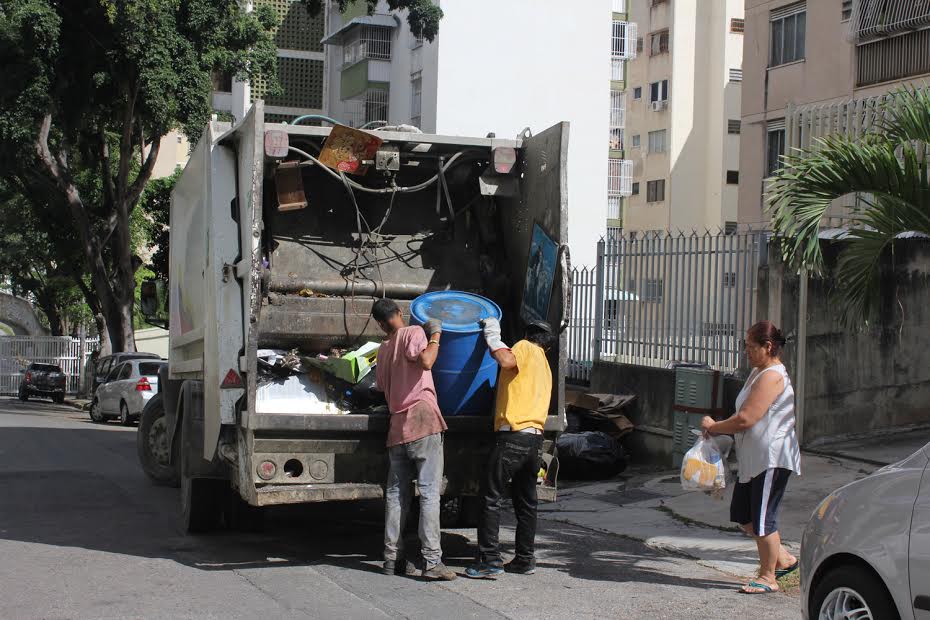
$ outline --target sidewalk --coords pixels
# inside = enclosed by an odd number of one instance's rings
[[[684,492],[681,488],[677,469],[661,473],[628,474],[617,480],[593,483],[571,483],[560,491],[557,503],[539,505],[540,518],[577,525],[595,530],[642,541],[651,547],[692,557],[701,564],[741,578],[754,577],[759,566],[755,543],[729,521],[729,491],[722,502],[700,492]],[[806,453],[802,455],[802,476],[791,478],[779,515],[779,528],[786,546],[795,554],[800,551],[800,541],[810,515],[824,497],[837,488],[867,475],[876,469],[879,463],[892,463],[904,458],[929,440],[927,430],[896,435],[892,441],[888,437],[842,444],[839,449],[850,454],[868,454],[870,462]]]

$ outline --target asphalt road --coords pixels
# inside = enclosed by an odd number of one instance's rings
[[[0,399],[0,618],[377,618],[744,618],[763,615],[768,619],[798,618],[797,600],[785,595],[749,596],[736,594],[733,580],[693,561],[651,550],[640,543],[554,522],[541,521],[538,541],[539,569],[535,576],[506,575],[497,581],[458,581],[440,584],[380,575],[381,506],[346,504],[273,511],[262,534],[221,533],[197,537],[184,536],[176,526],[177,490],[152,486],[137,465],[134,428],[95,424],[76,410],[43,402]],[[443,544],[447,564],[461,571],[474,555],[475,530],[444,531]],[[512,544],[512,529],[503,531],[504,542]]]

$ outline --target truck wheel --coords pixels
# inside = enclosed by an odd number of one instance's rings
[[[106,423],[106,417],[102,413],[100,409],[100,405],[98,400],[95,396],[90,407],[90,417],[93,422],[98,423]]]
[[[187,533],[203,533],[211,531],[217,528],[223,514],[223,507],[229,487],[227,481],[207,478],[194,478],[184,472],[190,469],[186,464],[189,458],[186,435],[188,431],[187,422],[181,419],[180,456],[179,466],[181,486],[181,527]]]
[[[176,464],[172,467],[172,460],[168,448],[167,426],[164,414],[162,394],[156,394],[145,406],[141,415],[137,436],[137,451],[139,460],[144,472],[155,484],[175,487],[179,486],[179,479]]]

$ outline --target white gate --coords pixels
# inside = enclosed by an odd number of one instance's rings
[[[83,368],[92,351],[99,347],[99,338],[86,338],[82,342],[81,338],[45,336],[1,336],[0,341],[0,394],[7,395],[17,394],[24,369],[32,362],[55,364],[60,366],[67,378],[66,391],[69,395],[79,392]]]

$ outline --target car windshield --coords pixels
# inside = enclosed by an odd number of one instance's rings
[[[156,376],[158,373],[159,368],[160,368],[166,364],[163,362],[147,362],[139,364],[139,374],[145,376]]]
[[[32,364],[31,368],[33,371],[50,372],[56,372],[61,373],[62,371],[60,367],[56,365],[46,364]]]

